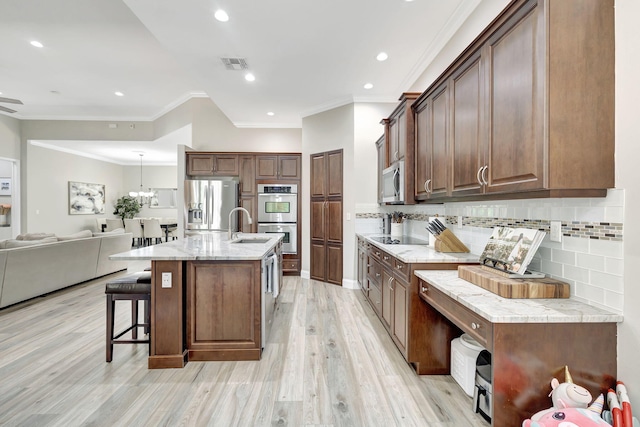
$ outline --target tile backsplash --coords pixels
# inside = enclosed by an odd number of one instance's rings
[[[407,216],[403,233],[428,240],[429,234],[425,228],[426,222],[430,216],[439,216],[459,239],[469,247],[472,253],[481,254],[495,226],[509,226],[539,229],[548,232],[529,269],[539,271],[570,284],[572,297],[605,309],[621,313],[624,299],[623,290],[624,190],[609,190],[606,198],[544,199],[515,200],[482,202],[461,202],[432,205],[392,206],[356,205],[356,233],[381,233],[381,219],[384,214],[399,210]],[[549,238],[549,225],[551,220],[562,221],[562,242],[551,242]]]

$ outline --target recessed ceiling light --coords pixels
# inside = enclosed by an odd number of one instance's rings
[[[267,112],[267,115],[270,116],[274,116],[274,112]]]
[[[223,22],[227,22],[229,19],[229,17],[227,13],[223,10],[219,9],[214,14],[214,16],[218,21]]]
[[[364,89],[371,89],[373,88],[373,84],[371,83],[367,83],[364,85]]]
[[[114,92],[115,95],[121,97],[125,95],[122,92],[118,91]]]
[[[384,61],[388,59],[388,55],[384,52],[380,52],[376,57],[377,60],[380,61]]]
[[[255,76],[251,73],[247,73],[245,76],[245,80],[251,82],[255,81]]]
[[[43,44],[41,42],[34,40],[30,42],[31,45],[35,47],[42,48],[43,46]]]
[[[59,95],[60,93],[59,91],[55,90],[51,90],[50,93],[52,94]]]

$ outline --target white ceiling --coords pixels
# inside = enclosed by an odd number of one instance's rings
[[[12,116],[22,119],[108,120],[153,120],[193,96],[209,96],[237,127],[300,127],[302,117],[354,101],[396,101],[401,92],[406,91],[481,0],[134,0],[1,0],[0,8],[0,96],[21,99],[25,105],[1,104],[17,110]],[[220,57],[244,57],[257,80],[246,82],[243,71],[226,71]],[[212,13],[219,8],[225,9],[231,18],[227,23],[216,22]],[[380,51],[388,52],[389,60],[379,63],[375,58]],[[30,46],[32,40],[43,42],[43,49]],[[369,90],[362,88],[368,81],[375,86]],[[114,91],[123,91],[124,97],[115,96]]]

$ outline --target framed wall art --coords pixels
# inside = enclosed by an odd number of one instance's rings
[[[69,181],[69,214],[72,215],[95,214],[105,214],[105,184],[95,184]]]

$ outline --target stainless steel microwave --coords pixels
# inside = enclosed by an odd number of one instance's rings
[[[403,160],[396,162],[382,171],[382,178],[381,182],[382,188],[382,199],[383,203],[401,204],[405,202],[405,164]]]

